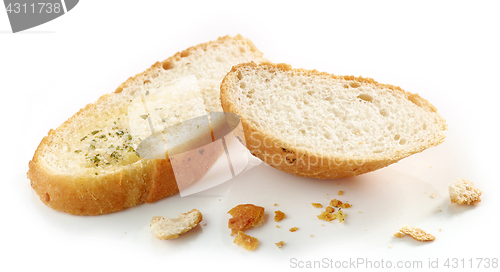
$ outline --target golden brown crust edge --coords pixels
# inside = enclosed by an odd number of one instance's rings
[[[393,91],[403,93],[412,102],[428,111],[437,113],[437,109],[428,101],[415,94],[407,92],[396,86],[379,83],[370,78],[366,78],[350,76],[339,76],[313,70],[299,69],[293,69],[289,64],[276,64],[268,62],[258,64],[252,62],[235,65],[221,82],[221,101],[223,110],[237,114],[241,119],[245,135],[246,144],[251,153],[269,165],[279,170],[299,176],[322,179],[335,179],[355,176],[373,171],[387,166],[413,154],[420,152],[430,147],[438,145],[443,142],[445,137],[443,131],[447,129],[446,121],[438,115],[436,122],[440,125],[442,131],[425,143],[410,150],[403,150],[395,156],[374,155],[369,157],[325,156],[319,156],[307,150],[295,147],[292,143],[287,142],[274,135],[266,133],[250,121],[237,107],[231,92],[231,87],[238,81],[237,74],[239,69],[248,67],[255,68],[259,67],[271,70],[288,71],[309,76],[317,75],[334,79],[346,79],[387,88]]]
[[[27,177],[30,181],[31,186],[39,196],[42,202],[53,209],[76,215],[98,215],[122,210],[145,202],[149,203],[179,192],[170,160],[140,160],[119,172],[77,179],[70,175],[58,175],[50,172],[39,159],[43,149],[50,144],[53,135],[69,125],[87,112],[95,109],[96,105],[109,100],[112,95],[122,92],[127,87],[138,82],[143,83],[146,78],[152,75],[156,77],[158,69],[170,69],[170,63],[178,60],[189,55],[200,48],[205,50],[210,46],[215,46],[229,39],[236,39],[244,41],[250,46],[252,51],[261,53],[249,39],[245,39],[240,34],[234,37],[226,36],[213,41],[196,45],[178,53],[161,62],[157,62],[148,69],[128,79],[117,88],[114,93],[102,95],[96,102],[87,105],[76,113],[55,130],[51,129],[48,134],[43,138],[30,162]],[[203,162],[207,165],[200,165],[200,169],[208,167],[217,159],[221,152],[220,150],[213,150],[207,153]]]

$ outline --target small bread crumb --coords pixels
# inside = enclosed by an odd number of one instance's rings
[[[324,206],[322,204],[318,203],[311,203],[313,207],[317,208],[321,208]]]
[[[333,207],[329,206],[328,205],[325,209],[325,212],[331,213],[335,212],[335,209]]]
[[[430,196],[431,198],[435,198],[435,194],[431,194]]]
[[[332,199],[334,200],[331,200],[329,205],[335,207],[339,207],[343,204],[342,201],[336,199]]]
[[[418,228],[414,228],[406,225],[400,229],[400,232],[407,234],[411,236],[416,240],[423,241],[431,241],[435,240],[435,237],[433,235],[429,234]]]
[[[261,224],[263,220],[263,217],[265,209],[262,207],[251,204],[242,204],[232,208],[228,213],[233,217],[228,220],[228,226],[232,231],[231,235],[235,235],[238,231],[247,229]]]
[[[352,205],[348,203],[344,203],[339,207],[342,208],[348,208],[352,207]]]
[[[341,196],[345,193],[341,190],[339,192],[338,190],[338,195]]]
[[[398,233],[394,233],[394,237],[399,238],[403,238],[404,236],[404,234],[400,232],[396,232]]]
[[[236,236],[233,242],[238,245],[246,249],[247,250],[251,250],[249,251],[256,249],[259,243],[258,239],[254,237],[250,236],[246,234],[241,231],[238,231]]]
[[[285,244],[283,243],[285,242],[281,241],[277,243],[275,243],[280,250],[283,246]]]
[[[335,215],[338,220],[339,218],[339,222],[343,223],[345,221],[345,217],[348,215],[346,214],[340,209],[335,213],[333,214]]]
[[[276,228],[280,228],[280,226],[278,225],[276,225]]]
[[[275,203],[274,206],[278,206],[279,205]]]
[[[323,212],[319,215],[318,216],[317,215],[318,219],[330,222],[331,221],[332,221],[337,218],[336,217],[335,215],[326,211]]]
[[[314,237],[311,233],[310,237]]]
[[[285,217],[285,213],[281,212],[283,211],[278,210],[276,212],[275,210],[275,215],[274,219],[277,223],[278,222],[284,219]]]
[[[167,217],[157,216],[153,217],[150,222],[150,226],[156,237],[161,240],[166,240],[179,238],[180,235],[185,233],[197,226],[202,220],[202,215],[200,211],[196,209],[192,209],[190,212],[184,213],[179,214],[177,218],[171,219]]]
[[[463,179],[459,179],[449,185],[449,191],[451,202],[452,203],[471,205],[476,205],[481,201],[480,197],[482,193],[482,191],[475,187],[471,181]]]
[[[389,245],[389,248],[392,248],[392,245]]]
[[[298,230],[298,227],[293,227],[289,229],[290,232],[294,232]]]

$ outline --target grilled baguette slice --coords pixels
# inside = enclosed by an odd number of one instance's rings
[[[169,159],[144,159],[138,156],[136,149],[141,140],[130,126],[135,122],[137,116],[129,116],[131,105],[171,83],[188,78],[194,79],[200,97],[189,97],[190,101],[200,101],[202,110],[190,108],[182,101],[175,101],[174,96],[164,108],[148,109],[162,111],[169,123],[174,124],[210,111],[222,111],[220,103],[220,82],[233,65],[243,62],[261,60],[262,54],[251,41],[238,35],[234,37],[225,36],[214,41],[198,45],[177,53],[173,56],[130,78],[119,86],[114,93],[104,95],[95,102],[86,106],[56,129],[50,131],[42,140],[29,164],[28,177],[31,181],[31,185],[44,203],[54,209],[72,214],[83,215],[94,215],[113,212],[145,202],[152,202],[179,191]],[[222,150],[207,150],[199,158],[195,158],[188,167],[195,165],[201,175],[216,159]]]
[[[294,69],[289,65],[285,64],[262,63],[258,64],[251,62],[237,65],[227,74],[221,85],[221,100],[224,111],[232,112],[240,116],[245,134],[247,147],[252,154],[277,169],[300,176],[324,179],[334,179],[358,175],[387,166],[401,159],[443,142],[446,125],[445,120],[437,113],[437,109],[426,100],[417,95],[405,91],[398,87],[379,83],[369,78],[333,75],[312,70]]]

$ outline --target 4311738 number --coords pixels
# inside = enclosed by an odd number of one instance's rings
[[[17,13],[15,14],[22,13],[49,13],[47,14],[54,13],[59,13],[64,12],[60,3],[33,3],[29,4],[25,3],[9,3],[6,8],[7,12],[10,13]]]

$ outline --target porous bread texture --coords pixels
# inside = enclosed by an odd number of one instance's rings
[[[468,205],[478,205],[481,200],[480,196],[482,195],[482,191],[475,187],[471,181],[464,179],[459,179],[449,185],[449,191],[451,203],[463,204]]]
[[[157,216],[153,217],[150,222],[150,226],[155,235],[158,239],[163,240],[174,239],[179,238],[180,235],[185,233],[197,226],[199,222],[203,220],[202,213],[198,210],[193,208],[190,212],[184,213],[179,214],[177,218],[171,219],[167,217]]]
[[[327,179],[334,179],[358,175],[384,167],[410,155],[441,143],[445,137],[446,124],[433,105],[416,94],[409,93],[396,86],[381,84],[369,78],[349,76],[338,76],[312,70],[294,69],[288,64],[259,63],[248,62],[237,65],[226,75],[221,85],[221,100],[224,111],[232,112],[240,116],[245,133],[247,147],[251,153],[270,165],[280,170],[300,176]]]
[[[434,241],[435,239],[436,238],[432,235],[427,233],[421,229],[420,228],[416,228],[406,225],[404,225],[400,230],[401,233],[409,235],[414,239],[420,241]],[[394,236],[398,237],[396,234]]]
[[[145,202],[152,202],[178,192],[175,176],[169,159],[142,159],[138,157],[135,149],[142,139],[132,136],[129,125],[128,107],[133,100],[139,96],[145,96],[148,92],[159,86],[184,77],[195,76],[202,95],[206,111],[221,111],[219,95],[219,83],[232,66],[241,62],[262,60],[262,55],[250,40],[238,35],[234,37],[225,36],[214,41],[195,46],[178,53],[162,62],[157,62],[149,69],[130,78],[119,86],[114,93],[102,95],[96,102],[86,106],[55,130],[51,130],[42,140],[29,164],[28,177],[31,181],[31,185],[45,204],[57,210],[80,215],[93,215],[113,212]],[[220,154],[220,150],[206,151],[201,158],[194,158],[191,162],[201,175],[213,163]],[[174,112],[168,113],[179,122],[190,116],[188,108],[174,116]]]

